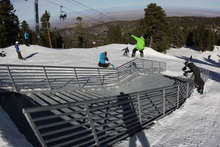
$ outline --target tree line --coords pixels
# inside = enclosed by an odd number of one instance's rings
[[[220,18],[213,18],[209,19],[204,24],[204,17],[201,17],[194,19],[194,17],[167,17],[165,12],[159,5],[158,7],[155,3],[151,3],[144,9],[145,13],[145,17],[135,22],[137,22],[134,27],[130,28],[128,26],[112,25],[107,28],[102,34],[98,33],[96,35],[87,33],[85,26],[84,28],[83,18],[79,17],[75,18],[78,22],[73,29],[73,33],[71,37],[61,36],[60,31],[56,28],[51,31],[50,16],[51,14],[47,11],[43,14],[40,20],[41,21],[40,36],[40,45],[48,47],[56,48],[69,47],[82,48],[91,47],[92,42],[96,40],[100,41],[98,45],[103,45],[113,43],[129,43],[134,44],[135,42],[128,34],[130,33],[140,37],[141,36],[145,37],[146,45],[160,52],[163,52],[171,47],[181,47],[184,45],[198,48],[203,51],[208,50],[212,51],[215,45],[220,45],[220,31],[213,30],[213,28],[220,28],[219,24]],[[15,11],[12,4],[11,4],[10,0],[2,0],[0,3],[0,47],[6,47],[14,44],[17,39],[20,43],[24,43],[24,32],[26,31],[29,35],[29,44],[37,44],[37,38],[35,32],[31,30],[25,20],[20,24],[18,17],[15,15]]]
[[[26,31],[29,35],[28,39],[30,44],[37,44],[37,40],[36,33],[32,30],[30,28],[28,24],[25,20],[20,24],[18,17],[15,15],[15,11],[16,11],[10,1],[11,0],[1,0],[0,3],[0,47],[2,48],[7,47],[12,45],[16,42],[14,41],[19,41],[20,45],[24,43],[24,34]],[[41,18],[41,23],[40,36],[41,40],[40,41],[42,46],[50,47],[50,43],[48,42],[51,42],[51,46],[54,48],[61,48],[63,43],[63,38],[56,29],[52,31],[50,31],[50,23],[49,21],[50,17],[50,13],[46,11],[45,12]]]

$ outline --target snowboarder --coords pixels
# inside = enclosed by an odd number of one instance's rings
[[[24,36],[25,38],[25,42],[26,46],[29,46],[29,42],[28,37],[29,39],[29,34],[25,31]]]
[[[130,33],[128,34],[132,36],[130,37],[132,37],[137,41],[136,46],[133,50],[132,55],[132,57],[135,57],[136,51],[139,50],[140,54],[141,58],[142,57],[144,56],[143,51],[145,47],[145,41],[142,35],[140,38],[130,34]]]
[[[0,54],[1,57],[5,57],[6,56],[3,50]]]
[[[15,44],[15,48],[18,55],[18,58],[23,60],[23,58],[21,54],[21,52],[18,45],[18,41],[16,41]]]
[[[128,47],[125,48],[121,50],[124,51],[123,55],[126,56],[128,56],[126,55],[130,52],[129,51]]]
[[[186,65],[181,69],[184,71],[184,76],[186,76],[189,74],[187,73],[193,72],[193,73],[195,77],[194,81],[195,81],[197,88],[198,92],[201,94],[203,94],[204,84],[204,82],[200,76],[200,69],[193,63],[189,63],[187,60],[184,64]],[[191,70],[187,71],[186,72],[187,67]]]
[[[100,59],[98,65],[100,67],[109,67],[110,63],[105,63],[105,61],[109,61],[107,56],[107,52],[105,51],[104,53],[103,51],[100,55]]]

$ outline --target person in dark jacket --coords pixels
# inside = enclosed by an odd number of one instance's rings
[[[187,76],[188,73],[193,72],[193,73],[195,77],[195,79],[194,79],[196,84],[198,88],[198,92],[201,94],[203,94],[204,85],[204,81],[202,79],[200,75],[200,69],[193,63],[189,63],[187,60],[184,64],[186,65],[181,69],[184,71],[184,75]],[[186,72],[187,67],[191,70],[187,71]]]
[[[100,59],[98,65],[100,67],[109,67],[110,63],[105,63],[105,61],[108,61],[107,54],[106,50],[104,53],[103,51],[100,55]]]
[[[18,45],[18,41],[16,41],[15,44],[15,48],[18,55],[18,58],[23,60],[23,58],[21,54],[21,52]]]
[[[126,56],[128,56],[126,55],[130,52],[129,51],[128,47],[125,48],[121,50],[124,51],[123,55]]]

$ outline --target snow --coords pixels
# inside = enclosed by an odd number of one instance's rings
[[[167,63],[167,70],[164,74],[175,76],[182,76],[182,68],[185,59],[189,59],[192,55],[192,62],[199,66],[209,70],[210,72],[210,78],[205,85],[204,95],[199,95],[195,90],[189,99],[187,99],[183,106],[169,115],[155,122],[155,125],[148,129],[143,130],[135,135],[128,138],[115,145],[117,147],[141,147],[154,146],[152,147],[161,146],[168,147],[172,146],[185,147],[192,147],[196,146],[203,147],[220,147],[220,88],[220,46],[215,46],[213,51],[200,52],[194,49],[183,47],[179,49],[172,49],[166,54],[159,53],[150,48],[146,47],[144,51],[144,59],[148,59],[165,62]],[[29,48],[24,45],[20,45],[21,55],[27,59],[25,60],[19,60],[16,52],[14,46],[3,49],[6,54],[6,57],[0,57],[0,64],[11,64],[34,65],[46,65],[65,66],[88,67],[97,67],[99,56],[102,51],[107,51],[109,60],[113,64],[117,67],[133,59],[133,58],[121,56],[123,55],[122,49],[128,46],[130,51],[128,56],[130,56],[135,45],[115,44],[108,45],[89,49],[52,49],[40,46],[32,45]],[[0,106],[0,147],[30,147],[31,145],[18,130],[5,111]],[[140,56],[139,52],[135,52],[138,59]]]

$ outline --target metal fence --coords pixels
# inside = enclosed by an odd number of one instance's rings
[[[109,146],[114,144],[130,135],[139,131],[147,126],[154,121],[168,114],[177,108],[181,106],[192,91],[194,83],[186,82],[180,85],[176,85],[155,89],[135,93],[123,94],[116,96],[92,100],[54,105],[22,109],[25,115],[40,142],[42,146],[51,146],[55,147],[68,146],[86,147],[91,146]]]
[[[51,147],[70,146],[84,147],[93,146],[111,146],[121,140],[135,133],[148,126],[154,121],[170,113],[181,106],[190,95],[195,87],[193,74],[188,80],[180,78],[169,77],[175,79],[175,85],[127,94],[121,94],[117,96],[106,97],[102,98],[84,101],[60,104],[56,104],[54,105],[23,109],[23,113],[34,131],[42,146],[53,146]],[[202,76],[206,82],[208,76],[209,75],[207,70],[202,69]],[[65,99],[65,93],[61,99]]]
[[[24,108],[23,113],[25,116],[34,133],[43,147],[49,146],[53,147],[70,146],[85,147],[92,146],[110,146],[150,125],[156,120],[170,113],[181,106],[190,95],[195,87],[194,76],[188,79],[169,77],[175,79],[175,85],[132,93],[106,97],[102,97],[94,99],[93,95],[89,95],[90,98],[84,101],[60,103],[55,103],[57,94],[53,93],[47,97],[54,97],[53,105],[42,106],[38,106],[30,108]],[[70,76],[70,81],[75,80],[74,85],[78,88],[89,87],[90,85],[101,86],[114,82],[120,81],[135,73],[145,73],[145,74],[164,71],[166,68],[166,64],[159,62],[145,60],[135,59],[113,70],[92,68],[83,69],[79,68],[75,69],[70,67],[43,67],[43,74],[41,69],[40,69],[42,76],[46,76],[38,81],[42,82],[42,79],[46,81],[44,85],[46,89],[55,87],[55,80],[58,80],[59,74],[66,77]],[[28,65],[25,74],[19,70],[19,66],[11,67],[6,66],[10,74],[5,73],[5,75],[10,76],[10,85],[12,84],[19,89],[23,83],[19,85],[18,78],[12,73],[20,73],[23,77],[28,77],[29,72],[31,76],[31,80],[35,79]],[[61,94],[58,96],[64,101],[71,98],[63,90]],[[207,80],[208,71],[202,68],[202,77]],[[32,71],[42,67],[34,66]],[[65,68],[65,74],[61,71]],[[95,73],[91,77],[90,73]],[[110,77],[108,82],[107,77]],[[97,80],[90,80],[93,78]],[[50,77],[57,76],[54,78]],[[58,85],[61,86],[60,82]],[[56,70],[51,69],[56,68]]]
[[[101,68],[91,68],[56,66],[51,66],[17,65],[0,65],[0,87],[6,89],[14,90],[18,92],[20,91],[45,90],[70,89],[78,89],[90,87],[100,86],[104,86],[109,84],[116,83],[130,75],[134,73],[150,73],[161,72],[166,70],[166,63],[159,62],[155,61],[140,59],[135,59],[115,69]]]

